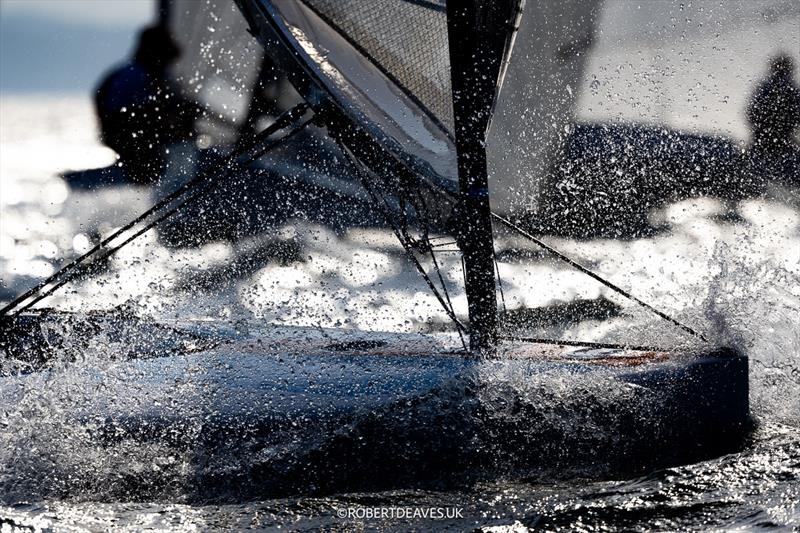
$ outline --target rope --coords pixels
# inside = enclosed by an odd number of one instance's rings
[[[425,212],[423,216],[420,218],[424,231],[424,235],[434,267],[441,284],[447,304],[449,304],[450,314],[455,317],[455,310],[450,298],[444,278],[442,274],[437,260],[435,251],[433,247],[430,243],[429,234],[429,228],[426,222],[426,218],[430,213],[423,197],[417,189],[417,196]],[[466,351],[466,344],[461,329],[457,328],[457,330]]]
[[[60,288],[80,274],[82,270],[77,270],[89,257],[106,248],[106,252],[100,259],[106,259],[123,247],[176,212],[180,208],[198,197],[221,179],[240,167],[236,162],[237,158],[255,147],[274,133],[296,122],[308,109],[307,104],[300,104],[280,116],[267,128],[253,139],[252,143],[233,152],[217,165],[210,167],[182,185],[177,189],[104,239],[82,255],[75,259],[55,273],[12,301],[0,310],[0,317],[8,316],[15,308],[20,307],[17,312],[25,311]],[[105,247],[139,223],[168,206],[188,192],[193,193],[190,197],[172,206],[167,212],[153,220],[119,244],[111,248]],[[270,150],[281,144],[296,134],[314,119],[310,119],[289,131],[286,135],[267,144],[247,159],[244,164],[250,164]],[[222,167],[227,167],[222,174],[213,175]],[[19,306],[33,296],[37,296],[21,307]],[[63,277],[56,284],[44,290],[49,285]],[[201,189],[195,188],[206,180]]]
[[[564,254],[535,237],[507,219],[492,211],[491,216],[513,231],[547,251],[560,260],[604,285],[624,297],[636,303],[647,310],[703,341],[708,342],[707,338],[701,333],[643,301],[632,294],[579,264]],[[430,190],[438,194],[444,199],[451,202],[459,202],[458,195],[439,184],[421,178],[421,183],[425,184]],[[398,160],[405,168],[416,174],[415,170],[402,160]]]
[[[381,211],[387,221],[392,227],[393,231],[403,247],[407,255],[411,260],[453,323],[455,324],[465,350],[468,351],[465,341],[461,333],[467,329],[460,322],[452,309],[447,304],[441,295],[430,277],[414,254],[412,245],[393,222],[387,210],[382,209],[379,204],[380,201],[376,194],[366,182],[362,178],[362,184],[373,199],[377,206]]]
[[[220,179],[241,166],[235,160],[256,146],[274,133],[296,122],[310,108],[307,104],[301,103],[278,117],[275,122],[254,138],[251,144],[235,151],[217,165],[197,175],[143,213],[112,233],[85,253],[72,261],[55,273],[13,300],[0,310],[0,318],[7,316],[15,309],[20,307],[19,312],[25,311],[60,288],[81,273],[78,269],[86,260],[139,223],[168,206],[188,192],[193,193],[190,197],[175,205],[116,246],[107,249],[101,259],[106,259],[123,247],[176,212],[180,208],[198,197]],[[389,213],[390,209],[385,198],[379,198],[363,176],[371,173],[349,149],[339,142],[348,158],[353,163],[364,187],[391,226],[396,236],[438,300],[456,326],[463,343],[462,331],[467,331],[456,316],[433,249],[435,245],[427,245],[445,294],[444,299],[425,270],[419,262],[413,252],[413,238],[408,234],[404,224],[402,231],[396,226]],[[504,217],[492,212],[493,218],[570,266],[688,333],[708,343],[705,336],[581,265],[564,254],[535,237]],[[284,136],[268,144],[243,163],[249,164],[300,131],[314,119],[297,125]],[[425,181],[431,190],[437,192],[451,201],[458,201],[453,193],[441,186]],[[495,266],[500,284],[501,299],[505,310],[505,300],[496,257]],[[222,167],[228,167],[221,175],[212,175]],[[202,182],[208,180],[201,189],[195,188]],[[600,345],[596,343],[579,343],[587,346]],[[381,199],[386,206],[386,210],[380,207]],[[45,288],[60,278],[58,282],[45,290]],[[32,300],[21,307],[28,299],[35,296]],[[606,345],[614,348],[619,345]],[[541,339],[535,342],[547,342]],[[564,343],[568,341],[551,341]]]
[[[495,266],[498,283],[501,299],[504,314],[507,314],[507,310],[502,280],[499,269],[499,264],[497,260],[495,251],[493,246],[493,258]]]
[[[669,351],[662,348],[649,346],[641,346],[624,344],[606,343],[582,341],[546,339],[515,336],[499,336],[500,339],[504,340],[522,342],[568,346],[584,347],[606,349],[632,350],[635,351],[650,351],[665,352]]]
[[[365,167],[357,157],[342,143],[337,142],[347,156],[352,165],[364,188],[372,199],[374,203],[391,227],[396,237],[403,247],[406,254],[412,262],[448,316],[455,325],[465,351],[469,351],[462,333],[466,331],[465,326],[459,321],[452,308],[448,306],[446,301],[439,292],[432,280],[413,252],[413,247],[408,236],[402,232],[391,216],[388,203],[384,197],[380,196],[374,191],[366,177],[372,174],[371,170]]]
[[[524,237],[530,240],[559,259],[565,262],[574,268],[599,282],[621,295],[655,314],[665,320],[677,326],[688,333],[699,338],[705,342],[709,342],[702,334],[687,326],[663,312],[650,305],[609,281],[579,264],[565,255],[554,249],[505,218],[493,212],[492,216],[507,227],[515,231]]]
[[[379,204],[380,200],[377,195],[362,177],[362,184],[368,192],[391,226],[394,232],[407,254],[414,264],[449,316],[459,329],[466,330],[457,318],[453,311],[448,306],[431,279],[414,254],[412,243],[408,240],[408,236],[403,234],[397,226],[393,222],[387,210],[382,209]]]

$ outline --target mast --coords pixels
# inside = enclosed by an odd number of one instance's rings
[[[449,0],[447,4],[448,36],[460,195],[460,201],[454,213],[456,238],[463,253],[470,325],[470,348],[473,353],[492,354],[497,341],[497,306],[493,242],[485,144],[491,114],[501,76],[504,55],[512,33],[512,27],[519,4],[519,0]]]

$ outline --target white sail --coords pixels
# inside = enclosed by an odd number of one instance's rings
[[[583,77],[587,56],[591,50],[601,0],[565,0],[557,2],[526,2],[520,26],[487,141],[492,209],[496,212],[507,215],[529,212],[534,204],[545,176],[549,173],[557,158],[560,146],[573,119],[574,106]]]

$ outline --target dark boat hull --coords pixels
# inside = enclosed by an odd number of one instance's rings
[[[181,482],[192,499],[239,499],[302,493],[326,493],[413,487],[444,487],[500,479],[627,476],[736,451],[750,430],[747,357],[725,350],[703,354],[587,348],[516,342],[501,349],[502,358],[486,360],[466,356],[448,339],[420,335],[346,332],[306,328],[272,327],[246,334],[200,324],[168,325],[140,322],[138,327],[115,331],[107,324],[102,334],[123,346],[135,346],[136,328],[149,340],[153,354],[141,348],[115,362],[103,359],[45,366],[27,374],[10,373],[0,380],[0,392],[5,405],[19,405],[48,372],[48,380],[67,380],[77,393],[66,416],[69,424],[86,428],[92,443],[105,452],[158,445],[186,458]],[[125,489],[142,497],[153,497],[160,483]]]

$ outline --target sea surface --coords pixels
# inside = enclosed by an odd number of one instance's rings
[[[743,451],[703,462],[654,471],[631,479],[598,479],[591,470],[562,480],[515,476],[446,491],[410,490],[204,504],[168,487],[127,494],[115,490],[115,474],[131,473],[172,485],[164,471],[181,473],[182,456],[169,451],[117,449],[77,439],[66,414],[92,392],[81,389],[75,376],[91,374],[108,388],[127,380],[112,361],[126,348],[110,338],[92,343],[81,356],[39,379],[2,378],[2,388],[20,387],[23,402],[0,405],[0,525],[2,529],[66,531],[271,529],[310,531],[378,530],[527,531],[699,530],[788,531],[800,529],[800,205],[797,191],[777,190],[765,197],[729,202],[712,199],[685,200],[651,213],[652,223],[661,229],[646,238],[582,240],[543,236],[546,241],[646,301],[704,332],[715,343],[734,346],[750,356],[751,408],[757,425]],[[44,303],[48,306],[79,312],[123,306],[144,318],[219,325],[250,335],[280,325],[382,332],[434,332],[455,344],[447,318],[387,229],[335,230],[296,218],[267,234],[253,235],[235,243],[215,241],[193,248],[170,249],[150,231],[103,266],[95,276],[71,283]],[[9,300],[154,202],[150,188],[113,186],[99,191],[71,191],[60,173],[114,164],[114,154],[99,144],[88,97],[3,96],[0,109],[0,302]],[[690,338],[588,278],[506,234],[497,243],[504,304],[509,309],[583,309],[570,304],[599,302],[608,313],[538,321],[533,334],[555,338],[672,346],[691,345]],[[459,255],[443,251],[439,263],[457,313],[466,314]],[[558,391],[541,400],[554,403],[553,411],[583,384],[558,384]],[[402,517],[365,518],[366,509],[411,509]],[[429,508],[440,509],[442,517],[430,518],[420,514]],[[615,409],[613,397],[596,408]],[[69,491],[43,490],[45,486],[69,487]],[[361,516],[339,516],[349,508]],[[191,374],[180,385],[191,388]]]

